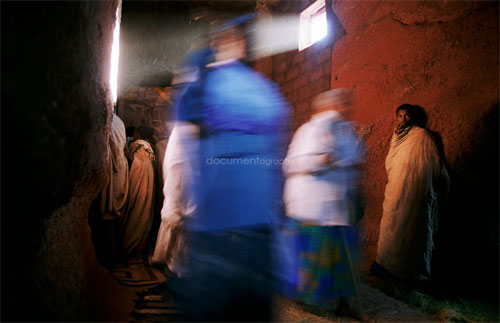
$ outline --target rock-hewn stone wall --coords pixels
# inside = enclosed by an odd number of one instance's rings
[[[272,70],[269,66],[256,64],[257,69],[273,79],[281,88],[285,96],[291,105],[293,113],[293,116],[291,128],[295,130],[302,124],[308,120],[311,114],[310,104],[314,96],[326,90],[330,89],[332,48],[336,35],[332,35],[332,38],[316,43],[301,51],[296,50],[286,52],[272,56]],[[310,4],[310,1],[286,1],[276,8],[274,14],[277,15],[298,14]]]
[[[351,87],[354,91],[354,119],[358,122],[361,135],[366,144],[366,163],[363,188],[367,201],[365,216],[360,225],[365,252],[365,267],[374,260],[385,185],[387,180],[384,163],[394,122],[396,107],[404,103],[420,105],[428,114],[428,128],[438,134],[442,142],[451,177],[451,193],[447,210],[441,217],[440,230],[437,236],[434,266],[435,279],[453,289],[477,292],[489,286],[497,286],[498,276],[498,175],[499,29],[498,4],[493,2],[419,1],[333,1],[333,11],[346,32],[337,42],[318,51],[312,47],[302,52],[288,52],[273,57],[273,79],[281,85],[285,94],[294,108],[294,130],[311,116],[309,103],[314,94],[330,88]],[[296,4],[291,10],[298,13],[301,8]]]
[[[160,88],[162,87],[149,88],[132,86],[123,86],[118,97],[117,108],[117,113],[124,123],[126,127],[132,126],[137,127],[142,125],[154,130],[154,134],[157,136],[157,140],[169,137],[169,129],[167,129],[167,122],[173,118],[172,111],[172,107],[174,91],[171,87]]]
[[[98,265],[91,240],[87,217],[90,203],[105,183],[106,147],[110,129],[112,107],[108,84],[112,37],[119,0],[99,2],[2,2],[2,320],[38,321],[105,320],[103,308],[119,295],[117,284],[107,272]]]
[[[490,279],[497,279],[498,263],[498,197],[498,157],[499,45],[498,4],[489,2],[462,2],[444,1],[422,2],[361,2],[339,1],[334,4],[334,11],[348,33],[334,46],[332,57],[332,88],[346,86],[354,88],[355,118],[361,126],[361,134],[365,140],[367,156],[365,187],[368,203],[362,229],[368,261],[374,259],[386,177],[384,162],[394,122],[396,107],[404,103],[420,105],[427,112],[429,129],[440,135],[451,175],[452,190],[447,212],[442,215],[440,230],[436,242],[435,276],[443,280],[451,278],[451,286],[461,277],[483,273]],[[486,288],[485,280],[480,284],[473,278],[461,281],[461,288]]]

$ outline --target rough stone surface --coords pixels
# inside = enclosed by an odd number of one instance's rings
[[[301,51],[296,50],[287,52],[272,56],[272,73],[270,73],[269,62],[267,65],[260,62],[256,66],[263,69],[262,72],[267,75],[272,75],[272,79],[279,85],[292,108],[293,116],[291,130],[295,130],[309,119],[311,115],[311,109],[310,104],[314,96],[326,90],[330,89],[331,75],[331,63],[332,47],[335,42],[344,32],[343,28],[338,23],[332,12],[329,18],[333,18],[335,32],[329,37],[324,39]],[[310,1],[284,1],[280,7],[274,9],[275,15],[284,14],[298,14],[310,4]]]
[[[2,257],[2,321],[20,321],[101,320],[105,318],[103,308],[121,297],[119,286],[97,262],[90,237],[87,215],[90,203],[105,183],[106,145],[109,136],[112,108],[108,84],[112,36],[118,1],[98,2],[2,2]]]
[[[353,118],[359,122],[361,135],[365,141],[367,158],[364,188],[367,199],[366,214],[361,224],[368,264],[374,259],[385,185],[387,180],[384,163],[394,122],[394,113],[397,106],[404,103],[416,104],[424,108],[428,116],[428,128],[440,135],[451,176],[452,189],[447,211],[442,216],[436,247],[435,273],[437,278],[458,289],[472,289],[479,293],[480,288],[488,288],[489,279],[498,280],[498,151],[498,124],[499,78],[498,59],[499,55],[498,4],[489,2],[452,2],[444,1],[422,2],[363,2],[337,1],[333,8],[348,33],[333,47],[331,88],[347,86],[354,88],[355,113]],[[460,279],[471,274],[489,278],[473,279]]]
[[[366,213],[360,225],[365,254],[365,269],[374,259],[387,177],[384,164],[395,119],[395,108],[404,103],[419,105],[427,112],[429,129],[435,133],[441,142],[451,178],[451,189],[448,207],[441,217],[437,236],[433,270],[436,281],[451,290],[460,293],[469,292],[479,298],[491,293],[498,297],[498,180],[499,25],[499,10],[497,2],[459,1],[333,1],[333,10],[345,33],[339,40],[321,50],[307,49],[302,52],[289,52],[273,56],[273,79],[279,84],[294,109],[293,130],[307,121],[311,114],[309,102],[314,95],[329,88],[350,87],[354,90],[354,120],[358,122],[360,134],[366,145],[366,160],[363,189],[366,199]],[[298,13],[308,2],[283,2],[275,13]],[[330,59],[322,59],[323,55],[331,55]]]
[[[2,107],[1,130],[2,164],[2,321],[130,321],[127,311],[133,297],[119,286],[97,262],[91,241],[87,217],[89,206],[105,183],[106,154],[112,109],[108,85],[111,42],[117,1],[61,2],[8,2],[1,2],[2,28]],[[498,2],[408,1],[335,1],[333,10],[347,33],[336,44],[314,46],[303,52],[284,53],[262,62],[261,67],[280,85],[294,108],[294,129],[306,121],[310,114],[309,102],[314,95],[331,87],[350,86],[354,89],[355,113],[367,150],[366,178],[364,188],[367,198],[367,211],[361,225],[368,263],[374,256],[386,179],[384,164],[396,107],[402,103],[418,104],[428,112],[429,128],[441,136],[452,180],[452,189],[448,210],[443,216],[436,244],[435,273],[439,279],[458,289],[469,289],[484,293],[498,288],[498,97],[499,81]],[[296,13],[309,3],[285,1],[283,5]],[[144,66],[155,66],[154,54],[140,52],[145,55]],[[182,43],[183,56],[188,46]],[[141,81],[142,73],[132,83]]]
[[[174,93],[172,87],[164,87],[166,88],[156,87],[152,88],[132,86],[123,86],[119,95],[117,106],[117,113],[124,123],[126,127],[132,126],[136,127],[141,125],[153,129],[158,139],[168,138],[169,132],[166,126],[166,122],[174,118],[172,109],[173,97]]]
[[[480,1],[356,1],[334,0],[333,5],[334,10],[342,24],[349,34],[353,34],[367,27],[378,20],[388,15],[403,24],[425,24],[441,22],[449,22],[469,14],[482,5]]]

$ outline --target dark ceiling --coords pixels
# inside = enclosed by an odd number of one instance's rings
[[[128,1],[124,0],[122,6],[122,15],[120,31],[120,54],[118,88],[129,85],[142,86],[166,86],[170,84],[173,72],[194,42],[198,39],[204,39],[209,25],[209,20],[218,16],[226,17],[254,11],[257,1]]]

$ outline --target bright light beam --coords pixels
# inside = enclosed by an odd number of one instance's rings
[[[113,106],[116,102],[117,98],[117,82],[118,74],[119,52],[119,40],[120,32],[121,10],[121,4],[117,7],[116,15],[116,19],[115,28],[113,34],[113,39],[111,55],[110,83],[111,92],[112,96],[112,100]]]
[[[256,23],[256,27],[254,31],[255,40],[253,57],[256,58],[264,57],[298,49],[299,31],[299,21],[297,16],[275,16],[273,17],[269,17],[259,18]]]

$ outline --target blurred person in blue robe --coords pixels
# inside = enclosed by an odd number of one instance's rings
[[[282,184],[281,163],[286,151],[286,135],[289,119],[289,107],[276,85],[241,62],[247,55],[247,43],[245,25],[253,16],[245,15],[226,22],[215,29],[211,36],[211,45],[215,54],[215,61],[201,70],[199,80],[188,87],[179,100],[178,120],[191,123],[199,129],[198,165],[199,175],[194,187],[196,210],[193,216],[187,219],[187,246],[184,272],[182,279],[173,281],[171,285],[185,320],[198,321],[271,321],[273,294],[276,286],[273,271],[273,234],[282,211]]]
[[[187,121],[175,121],[171,125],[172,129],[164,158],[161,162],[165,179],[163,189],[164,198],[161,213],[161,222],[152,259],[152,263],[163,268],[168,273],[173,273],[178,276],[182,276],[183,268],[182,260],[185,249],[185,220],[193,214],[196,208],[194,199],[193,186],[195,178],[198,173],[193,167],[197,165],[199,139],[197,126]],[[174,76],[172,83],[177,97],[181,97],[187,86],[198,80],[200,69],[213,60],[213,54],[210,48],[203,47],[190,50],[186,56]],[[174,113],[178,114],[180,100],[176,100],[174,104]]]

